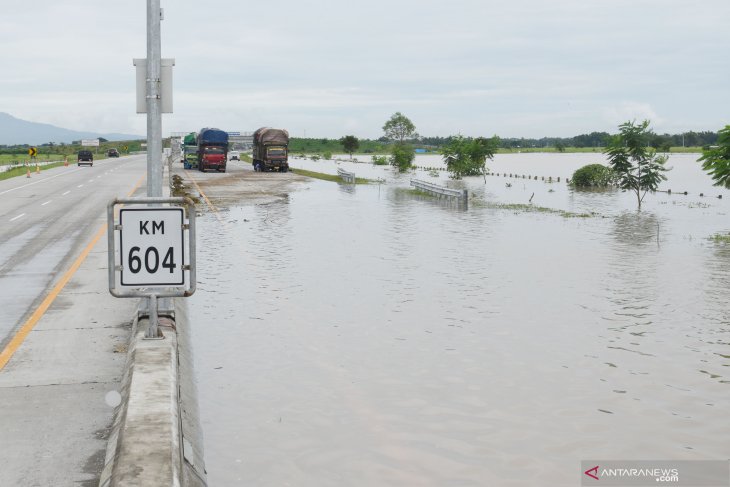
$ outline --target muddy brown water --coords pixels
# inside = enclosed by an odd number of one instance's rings
[[[639,214],[629,193],[585,193],[537,181],[513,180],[509,189],[502,177],[472,178],[458,182],[417,172],[419,178],[471,189],[470,208],[407,193],[409,178],[384,168],[346,162],[339,165],[362,177],[383,178],[384,183],[357,187],[294,177],[264,198],[223,199],[217,213],[205,211],[198,221],[198,289],[190,304],[209,485],[314,486],[578,485],[581,459],[727,459],[730,455],[730,373],[730,312],[727,305],[730,280],[730,246],[708,238],[730,230],[728,191],[715,188],[691,156],[673,156],[674,174],[666,183],[695,193],[688,195],[649,194]],[[588,161],[570,153],[498,157],[494,165],[539,175],[564,177]],[[567,218],[557,213],[496,208],[483,203],[526,203],[532,193],[535,205],[572,212],[596,212],[593,218]],[[334,174],[336,162],[293,161],[292,165]],[[438,158],[424,157],[422,165],[438,164]]]

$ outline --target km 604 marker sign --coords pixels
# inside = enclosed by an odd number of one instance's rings
[[[192,295],[195,289],[195,218],[194,203],[188,198],[170,198],[154,197],[121,199],[114,200],[107,206],[109,254],[109,288],[112,295],[119,297],[149,296],[166,297]],[[119,223],[114,222],[115,205],[128,205],[119,210]],[[163,203],[178,203],[186,206],[162,206]]]
[[[185,255],[183,230],[184,220],[182,208],[167,208],[144,209],[134,208],[120,210],[120,226],[121,286],[175,286],[184,285],[184,275]]]

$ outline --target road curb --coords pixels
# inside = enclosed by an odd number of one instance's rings
[[[132,336],[121,385],[121,402],[116,410],[107,448],[105,463],[99,482],[99,487],[134,486],[176,486],[206,487],[206,483],[201,433],[197,413],[197,401],[189,342],[187,316],[184,303],[179,303],[176,320],[161,317],[160,330],[165,338],[150,340],[144,338],[148,320],[144,315],[134,319]],[[185,329],[181,334],[177,329]]]

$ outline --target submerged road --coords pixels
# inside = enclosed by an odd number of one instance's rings
[[[61,276],[105,223],[107,203],[113,198],[127,196],[133,188],[143,182],[146,172],[146,155],[97,160],[92,167],[71,165],[31,174],[31,178],[21,177],[0,181],[0,350],[4,349],[14,334],[38,306]]]

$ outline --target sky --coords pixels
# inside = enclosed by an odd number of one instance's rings
[[[245,0],[160,0],[165,15],[162,24],[162,57],[176,59],[173,74],[173,113],[163,115],[163,133],[193,131],[209,125],[231,131],[252,131],[264,125],[288,129],[294,137],[337,138],[351,134],[361,138],[379,138],[386,120],[397,111],[409,116],[422,136],[568,137],[594,131],[615,132],[622,121],[650,119],[656,133],[717,130],[730,123],[730,0],[450,0],[308,0],[249,1]],[[135,114],[135,77],[132,59],[146,57],[146,1],[98,0],[4,0],[0,22],[0,110],[22,119],[83,131],[146,134],[146,115]]]

